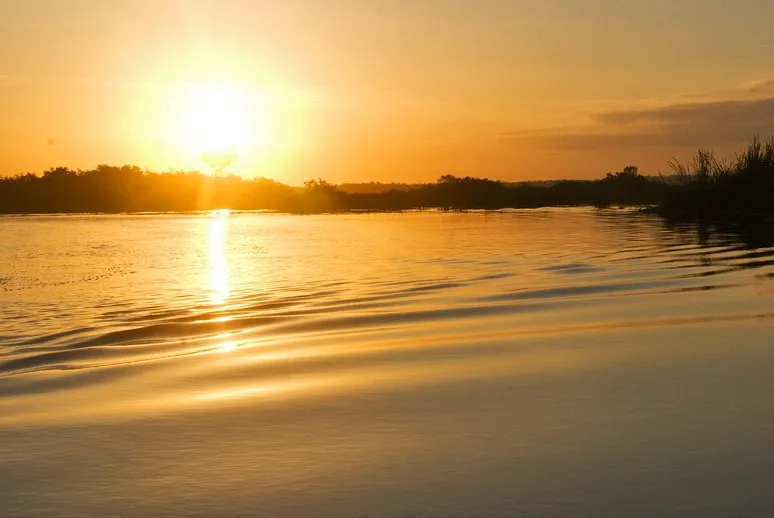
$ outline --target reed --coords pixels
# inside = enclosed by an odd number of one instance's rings
[[[675,176],[674,188],[669,190],[666,197],[659,206],[659,211],[666,213],[687,213],[699,216],[710,216],[728,213],[771,211],[774,207],[774,137],[764,141],[758,137],[754,137],[743,152],[737,154],[731,159],[717,160],[712,151],[701,150],[687,163],[672,161],[670,165]]]

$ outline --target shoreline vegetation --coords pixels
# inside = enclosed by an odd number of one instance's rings
[[[709,151],[701,151],[688,163],[670,162],[674,175],[667,177],[645,177],[632,165],[598,180],[563,180],[552,182],[523,182],[514,184],[482,178],[445,175],[433,184],[346,184],[337,186],[320,179],[307,181],[303,187],[293,187],[266,178],[246,179],[234,175],[212,176],[197,172],[152,173],[135,166],[118,167],[101,165],[92,170],[73,170],[62,167],[51,169],[39,176],[32,173],[0,178],[0,214],[73,213],[185,212],[228,208],[234,210],[265,210],[302,214],[337,212],[395,211],[418,209],[468,210],[480,209],[533,208],[553,206],[641,206],[669,218],[724,219],[738,215],[752,216],[771,212],[774,207],[774,138],[764,141],[754,138],[745,150],[731,159],[719,160]]]

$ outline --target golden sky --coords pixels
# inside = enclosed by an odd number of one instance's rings
[[[227,170],[246,176],[266,176],[291,184],[319,176],[332,181],[428,181],[448,172],[508,180],[595,177],[635,162],[647,173],[667,172],[670,157],[685,157],[700,146],[728,152],[755,134],[774,135],[774,1],[755,0],[281,0],[5,0],[0,7],[0,174],[39,172],[58,165],[87,169],[98,164],[134,164],[154,170],[210,168],[201,157],[208,153],[233,153],[238,157]]]

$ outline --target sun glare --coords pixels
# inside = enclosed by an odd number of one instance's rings
[[[178,134],[186,151],[193,159],[203,161],[216,170],[220,170],[241,157],[258,154],[267,147],[269,138],[269,116],[267,106],[259,96],[235,85],[223,84],[198,83],[186,85],[182,100],[182,113],[178,119],[181,126]]]
[[[228,237],[228,212],[224,211],[215,211],[213,218],[209,220],[209,252],[210,266],[209,270],[210,290],[210,300],[212,305],[217,306],[221,306],[228,300],[230,293],[230,282],[229,267],[226,252],[226,245]]]

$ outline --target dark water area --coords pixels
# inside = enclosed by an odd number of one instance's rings
[[[349,214],[310,216],[234,213],[0,217],[0,499],[3,516],[485,517],[493,516],[682,517],[770,516],[774,511],[774,412],[767,396],[774,384],[774,226],[759,221],[719,225],[676,222],[630,211],[577,208],[457,213]]]

